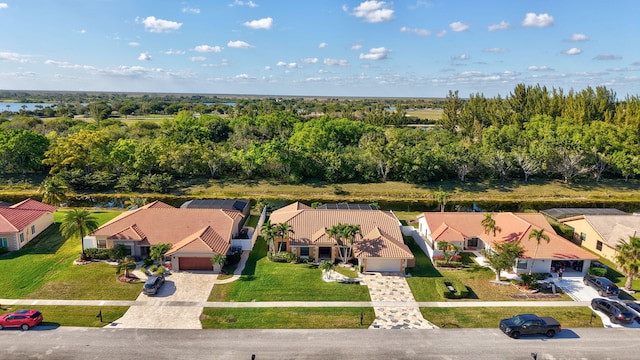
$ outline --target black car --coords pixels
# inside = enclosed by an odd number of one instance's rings
[[[634,320],[636,316],[627,307],[622,304],[618,302],[607,299],[601,298],[594,298],[591,302],[591,307],[595,310],[601,311],[608,316],[611,322],[619,324],[631,324]]]
[[[629,300],[626,300],[621,302],[633,312],[635,316],[635,320],[639,323],[640,323],[640,303]]]
[[[619,288],[610,280],[604,277],[600,277],[587,274],[583,279],[584,284],[595,288],[600,296],[615,297],[619,295]]]
[[[152,275],[154,276],[149,276],[146,281],[142,291],[145,295],[155,295],[164,282],[165,281],[164,276],[160,275]]]

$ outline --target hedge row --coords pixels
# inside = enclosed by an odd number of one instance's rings
[[[468,288],[460,281],[455,279],[444,278],[440,278],[436,280],[436,289],[442,298],[453,299],[467,298],[469,294]],[[453,287],[455,291],[454,292],[450,291],[447,285],[449,285]]]

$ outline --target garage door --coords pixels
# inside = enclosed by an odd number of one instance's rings
[[[397,259],[373,259],[369,258],[371,259],[367,259],[367,264],[366,269],[367,271],[386,272],[401,272],[401,260]]]
[[[179,270],[206,270],[211,271],[213,270],[213,266],[210,258],[206,257],[179,257]]]

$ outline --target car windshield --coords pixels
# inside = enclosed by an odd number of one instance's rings
[[[517,315],[513,317],[512,320],[515,325],[519,326],[523,324],[525,320],[519,316]]]

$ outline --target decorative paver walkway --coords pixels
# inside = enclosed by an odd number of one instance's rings
[[[395,274],[372,273],[370,274],[360,274],[366,286],[368,286],[376,318],[369,328],[372,329],[433,329],[437,327],[423,318],[418,305],[413,296],[404,276]],[[389,307],[389,303],[394,304]]]

